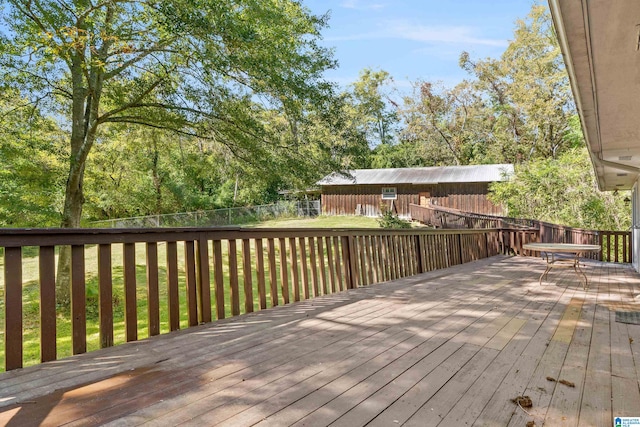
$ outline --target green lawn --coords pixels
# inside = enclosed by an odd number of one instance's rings
[[[379,228],[379,226],[377,218],[358,216],[319,216],[314,218],[276,219],[262,222],[254,225],[250,225],[250,227],[265,228]]]

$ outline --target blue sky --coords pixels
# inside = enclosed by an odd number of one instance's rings
[[[461,51],[468,51],[473,58],[499,57],[513,37],[513,30],[517,19],[525,18],[532,6],[534,0],[304,0],[304,4],[315,14],[323,14],[330,10],[329,28],[324,30],[324,46],[335,48],[335,55],[340,67],[327,73],[328,78],[345,86],[357,79],[359,71],[366,67],[388,71],[393,76],[396,88],[402,92],[409,91],[410,83],[423,79],[452,86],[468,76],[457,64]]]

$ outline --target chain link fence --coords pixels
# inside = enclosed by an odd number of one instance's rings
[[[280,202],[274,204],[245,207],[217,209],[213,210],[144,216],[97,221],[89,223],[90,228],[144,228],[167,227],[196,227],[219,226],[248,224],[277,218],[300,217],[314,217],[320,214],[321,209],[319,200],[313,201],[302,201]]]

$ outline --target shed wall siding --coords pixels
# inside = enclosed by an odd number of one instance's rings
[[[332,215],[348,215],[361,214],[371,216],[380,215],[382,204],[391,205],[391,200],[382,200],[382,187],[395,187],[397,191],[397,198],[394,202],[395,212],[400,216],[409,217],[409,204],[419,204],[419,193],[428,192],[431,196],[432,203],[436,205],[471,212],[498,215],[502,214],[502,209],[489,201],[487,197],[488,189],[488,183],[464,183],[460,184],[417,185],[408,184],[325,186],[322,190],[322,208],[323,214]]]

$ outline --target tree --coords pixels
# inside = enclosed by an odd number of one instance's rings
[[[483,163],[482,154],[488,144],[485,124],[486,113],[484,104],[480,96],[470,82],[464,81],[451,89],[423,81],[415,83],[413,96],[406,97],[402,114],[406,127],[401,134],[401,140],[419,144],[424,152],[423,156],[429,159],[429,165],[449,164],[464,165],[472,163]]]
[[[15,90],[6,87],[0,94],[0,227],[50,227],[58,224],[63,195],[61,188],[66,156],[63,134],[54,122],[43,117],[36,108],[23,108],[27,100],[19,97]]]
[[[357,124],[363,131],[371,148],[381,144],[393,144],[395,139],[395,133],[398,122],[397,105],[385,91],[384,87],[394,81],[389,73],[383,70],[376,71],[366,68],[359,73],[359,79],[350,86],[349,98]]]
[[[535,219],[557,224],[590,229],[625,230],[630,227],[628,211],[624,198],[628,196],[628,192],[604,193],[598,190],[592,166],[586,148],[583,146],[569,149],[555,158],[538,158],[516,166],[515,174],[510,180],[492,184],[490,198],[495,203],[503,204],[507,209],[509,216]]]
[[[492,117],[490,127],[492,157],[501,157],[500,161],[517,163],[529,159],[555,157],[571,147],[569,140],[565,137],[570,131],[569,122],[576,113],[568,78],[548,8],[535,3],[526,19],[517,21],[513,40],[499,59],[472,60],[468,53],[462,52],[459,64],[475,77],[475,86],[482,98],[488,101]]]
[[[220,2],[201,0],[107,0],[96,2],[89,0],[8,0],[6,23],[7,32],[0,37],[0,81],[12,81],[33,104],[47,106],[52,115],[64,116],[69,134],[69,158],[61,225],[65,227],[80,227],[84,199],[84,177],[88,157],[100,137],[99,131],[104,125],[120,123],[145,126],[213,140],[228,147],[237,157],[250,158],[260,144],[268,145],[271,141],[257,115],[266,108],[277,108],[292,115],[303,115],[301,106],[311,103],[317,106],[331,101],[334,87],[322,79],[323,71],[335,65],[329,51],[318,46],[316,42],[327,17],[315,17],[299,3],[289,0],[239,0]],[[68,290],[59,288],[63,304],[68,298]],[[60,256],[59,273],[67,270],[63,265],[66,257]]]
[[[99,127],[109,123],[138,124],[216,140],[239,155],[246,154],[259,142],[267,142],[268,137],[253,113],[268,104],[277,105],[293,114],[300,114],[301,101],[326,102],[331,97],[331,86],[322,80],[321,73],[334,64],[328,52],[315,44],[320,30],[325,24],[325,18],[312,16],[299,4],[291,1],[245,0],[218,2],[180,0],[154,1],[106,0],[101,2],[79,1],[10,0],[7,24],[10,32],[3,41],[0,56],[4,79],[13,78],[34,101],[53,100],[62,101],[69,118],[70,142],[70,162],[62,219],[62,227],[76,227],[80,225],[83,201],[83,180],[87,157],[97,141]]]

